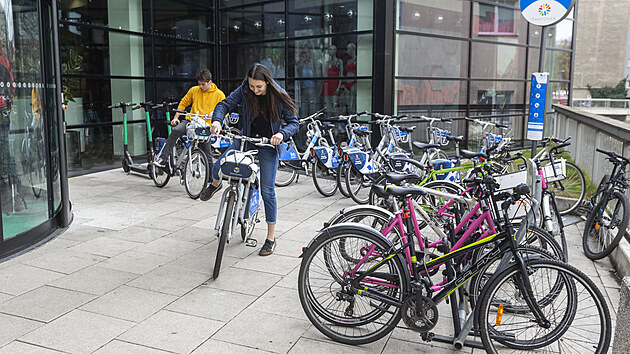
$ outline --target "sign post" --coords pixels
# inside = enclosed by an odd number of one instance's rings
[[[538,73],[533,73],[532,78],[527,137],[528,140],[532,140],[532,144],[531,157],[535,156],[537,141],[542,140],[545,115],[545,107],[547,83],[549,74],[543,73],[544,69],[545,41],[546,26],[551,26],[561,21],[567,16],[574,6],[574,0],[520,0],[520,6],[521,12],[526,20],[532,24],[542,27],[539,64]]]

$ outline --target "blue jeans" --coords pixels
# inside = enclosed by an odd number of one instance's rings
[[[259,175],[260,181],[261,194],[264,204],[266,220],[266,224],[275,224],[277,217],[277,205],[275,191],[275,181],[279,158],[276,148],[266,147],[255,147],[258,151],[258,158],[260,171]],[[229,150],[240,149],[240,141],[236,141],[213,163],[212,174],[213,180],[219,180],[220,162],[221,160]]]

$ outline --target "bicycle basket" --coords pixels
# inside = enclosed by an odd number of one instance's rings
[[[232,150],[220,160],[220,171],[222,176],[227,178],[248,179],[257,174],[258,168],[253,158],[239,151],[234,151]]]
[[[444,130],[436,127],[432,127],[428,129],[430,130],[429,134],[429,141],[431,141],[434,143],[444,146],[448,145],[449,141],[447,139],[451,134],[451,132],[447,130]]]
[[[455,162],[448,159],[435,159],[431,161],[432,168],[436,171],[441,171],[439,170],[454,168],[456,164]],[[460,171],[451,171],[449,172],[439,173],[435,175],[438,180],[445,180],[457,183],[460,181]]]
[[[553,164],[548,164],[542,167],[544,177],[547,183],[560,181],[566,178],[566,160],[563,158],[554,160]]]
[[[190,140],[194,140],[202,142],[207,142],[211,140],[210,126],[204,121],[204,125],[199,122],[192,122],[188,123],[187,128],[187,136]]]
[[[230,113],[227,119],[229,124],[236,125],[239,121],[239,114],[237,113]]]
[[[400,128],[398,127],[393,127],[395,136],[397,141],[400,143],[408,143],[409,139],[409,134],[405,131],[400,130]]]

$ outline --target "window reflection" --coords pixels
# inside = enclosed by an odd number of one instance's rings
[[[509,114],[523,109],[525,82],[493,81],[471,81],[471,87],[470,98],[471,110],[477,115]]]
[[[10,5],[0,9],[0,207],[2,211],[4,240],[39,224],[48,218],[47,164],[43,98],[45,87],[41,70],[39,24],[36,0],[24,0],[18,5]]]
[[[526,43],[527,23],[523,18],[519,11],[512,8],[507,8],[503,6],[475,3],[474,6],[473,33],[476,38],[482,38],[486,40],[492,40],[516,43]]]
[[[472,60],[473,64],[471,68],[471,76],[478,78],[502,78],[523,79],[525,74],[525,60],[526,48],[507,45],[499,45],[487,43],[473,43],[471,48],[472,52]]]
[[[284,2],[277,2],[226,11],[222,14],[223,42],[230,42],[251,41],[265,39],[278,39],[284,37],[285,27],[285,22]]]
[[[59,19],[65,21],[131,31],[138,32],[150,31],[150,0],[111,1],[103,0],[78,1],[72,0],[59,0]]]
[[[154,0],[154,33],[163,36],[173,38],[199,41],[208,43],[212,41],[212,33],[213,27],[210,25],[213,14],[209,7],[203,5],[205,4],[185,1],[163,0]]]
[[[467,37],[469,30],[469,13],[470,1],[454,0],[400,0],[398,10],[398,28],[402,30],[421,31],[419,32],[458,36],[459,37]]]
[[[397,37],[397,70],[396,75],[403,76],[419,76],[464,77],[467,75],[467,54],[468,43],[464,41],[438,38],[423,37],[415,35],[407,35],[399,34]]]

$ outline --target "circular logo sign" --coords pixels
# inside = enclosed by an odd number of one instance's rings
[[[575,1],[571,0],[554,0],[550,1],[544,0],[520,0],[520,8],[523,15],[527,21],[535,25],[542,26],[549,26],[557,23],[564,19],[569,13],[573,7]]]

